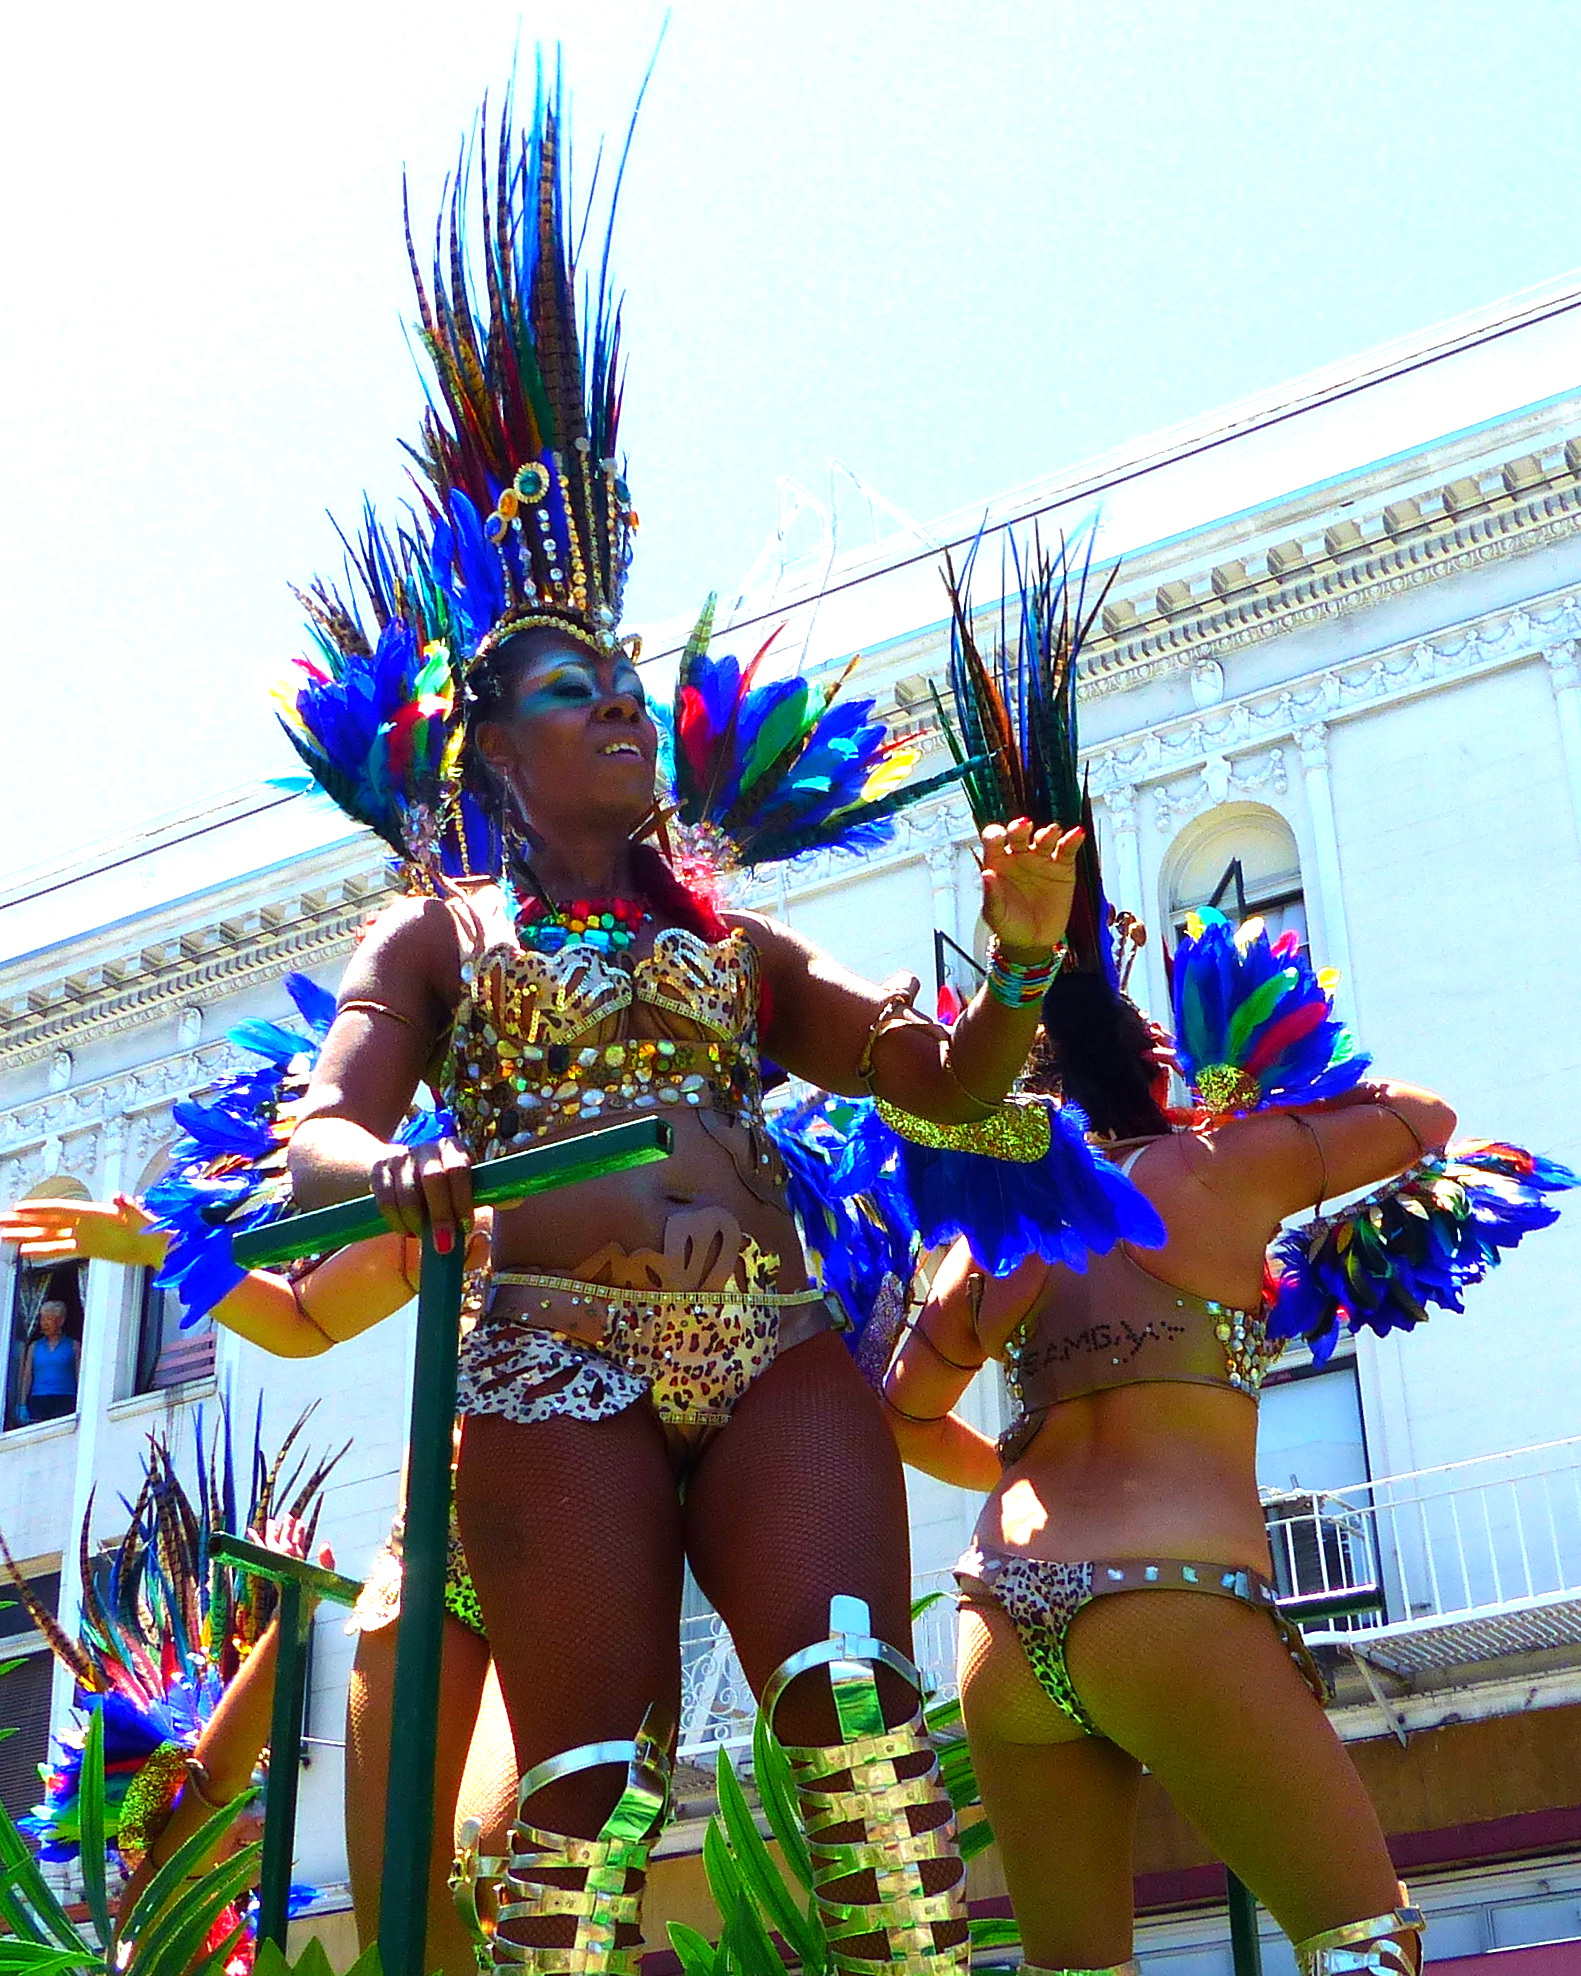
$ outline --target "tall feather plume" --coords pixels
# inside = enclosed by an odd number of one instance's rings
[[[121,1835],[120,1814],[144,1763],[165,1745],[192,1749],[242,1660],[235,1619],[252,1622],[246,1645],[262,1630],[258,1599],[245,1576],[214,1563],[211,1540],[219,1528],[241,1535],[256,1519],[216,1516],[217,1506],[236,1502],[228,1428],[207,1451],[200,1419],[195,1434],[197,1469],[194,1492],[185,1488],[167,1443],[151,1435],[141,1487],[124,1505],[128,1525],[106,1559],[96,1561],[89,1538],[93,1509],[91,1497],[79,1542],[83,1595],[79,1639],[72,1642],[26,1587],[18,1585],[50,1646],[74,1674],[79,1708],[103,1713],[106,1781],[105,1836],[114,1843]],[[41,1859],[68,1860],[79,1851],[82,1829],[79,1811],[83,1734],[79,1727],[63,1736],[41,1805],[20,1823],[37,1841]],[[308,1499],[298,1490],[299,1513],[316,1520],[318,1498]],[[14,1581],[20,1578],[0,1537],[0,1548]],[[320,1483],[328,1467],[319,1461],[310,1467]]]
[[[567,219],[569,180],[560,79],[547,90],[540,63],[530,124],[516,131],[513,92],[507,89],[497,121],[484,104],[475,135],[475,170],[464,147],[442,203],[427,274],[418,257],[407,208],[407,245],[418,304],[418,335],[433,370],[427,409],[413,453],[428,518],[430,569],[461,630],[457,656],[467,662],[484,641],[534,619],[562,620],[603,647],[613,644],[636,521],[618,453],[621,394],[620,301],[609,285],[609,248],[620,179],[605,214],[596,284],[584,279]]]
[[[1048,555],[1037,540],[1025,560],[1012,535],[1001,574],[997,635],[988,656],[980,647],[969,591],[982,538],[973,544],[959,577],[947,556],[943,576],[951,612],[950,692],[954,718],[936,698],[948,746],[962,770],[964,786],[978,829],[1024,817],[1036,827],[1084,828],[1085,836],[1077,861],[1077,888],[1067,937],[1075,968],[1104,973],[1117,988],[1118,975],[1085,775],[1080,767],[1077,713],[1078,661],[1118,569],[1092,595],[1093,529],[1074,545],[1062,538],[1057,556]]]

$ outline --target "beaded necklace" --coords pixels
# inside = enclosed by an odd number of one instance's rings
[[[528,897],[515,917],[517,937],[523,949],[551,955],[570,945],[585,945],[608,954],[630,949],[652,914],[637,901],[617,897],[575,900],[568,907],[559,907],[542,897]]]

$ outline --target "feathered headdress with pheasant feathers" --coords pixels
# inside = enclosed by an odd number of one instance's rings
[[[220,1565],[210,1554],[216,1533],[263,1532],[274,1518],[285,1518],[307,1552],[313,1543],[325,1479],[341,1456],[319,1459],[292,1453],[308,1416],[302,1415],[271,1459],[255,1433],[248,1500],[238,1505],[228,1416],[208,1447],[199,1415],[196,1490],[189,1496],[167,1443],[151,1436],[141,1489],[127,1507],[127,1530],[108,1558],[95,1562],[90,1545],[91,1501],[81,1534],[82,1618],[74,1641],[35,1596],[0,1537],[0,1556],[32,1620],[75,1679],[78,1707],[102,1715],[106,1797],[103,1837],[134,1866],[169,1815],[186,1776],[185,1763],[231,1680],[270,1622],[276,1600],[273,1586]],[[55,1766],[45,1775],[45,1799],[23,1823],[47,1861],[75,1858],[84,1838],[79,1809],[84,1732],[77,1728],[62,1737]]]
[[[1116,571],[1093,593],[1093,530],[1082,541],[1061,543],[1056,557],[1036,543],[1025,557],[1011,537],[1009,565],[990,654],[984,656],[970,600],[971,579],[980,544],[974,544],[960,577],[947,558],[943,577],[951,608],[950,695],[954,718],[940,702],[940,719],[978,829],[1024,817],[1037,827],[1084,828],[1077,864],[1077,886],[1066,936],[1067,968],[1102,974],[1118,992],[1129,958],[1117,951],[1117,939],[1129,948],[1132,920],[1114,921],[1106,901],[1086,780],[1079,763],[1076,686],[1079,658]]]
[[[509,91],[495,126],[484,108],[473,163],[464,155],[445,198],[426,275],[408,236],[419,309],[418,335],[433,369],[415,459],[419,505],[394,533],[367,510],[357,541],[348,541],[345,586],[317,582],[302,593],[315,649],[279,696],[282,725],[318,783],[344,811],[389,843],[419,890],[444,877],[496,876],[505,858],[501,827],[465,789],[462,766],[473,669],[513,633],[538,625],[558,626],[603,650],[614,649],[636,518],[617,448],[621,397],[620,300],[609,282],[609,241],[624,152],[598,238],[596,274],[584,274],[575,244],[591,232],[591,214],[569,227],[566,141],[558,85],[548,93],[540,73],[530,125],[516,133]],[[761,676],[767,647],[748,664],[710,655],[712,599],[683,651],[670,726],[678,861],[683,873],[783,859],[826,845],[868,849],[885,840],[893,811],[932,793],[959,770],[904,787],[918,756],[893,740],[869,700],[837,700],[842,682]]]

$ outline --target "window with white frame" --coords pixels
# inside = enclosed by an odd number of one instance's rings
[[[206,1316],[188,1327],[182,1324],[183,1311],[177,1291],[158,1286],[158,1268],[142,1268],[134,1271],[128,1313],[130,1321],[129,1349],[123,1363],[121,1392],[137,1395],[159,1392],[212,1375],[215,1361],[215,1332],[212,1318]],[[143,1197],[170,1165],[170,1149],[162,1149],[143,1170],[135,1192]]]
[[[190,1327],[182,1327],[182,1307],[176,1290],[158,1287],[156,1269],[146,1268],[137,1271],[137,1340],[133,1392],[139,1394],[161,1391],[212,1374],[215,1360],[215,1335],[212,1317],[206,1316]]]
[[[1382,1592],[1372,1520],[1367,1445],[1354,1352],[1348,1346],[1322,1366],[1313,1364],[1303,1346],[1290,1353],[1295,1363],[1271,1375],[1262,1388],[1257,1447],[1257,1478],[1267,1524],[1277,1593],[1298,1615],[1303,1607],[1316,1608],[1320,1623],[1344,1626],[1372,1624],[1381,1613]]]
[[[83,1319],[82,1280],[85,1266],[76,1260],[42,1266],[18,1265],[12,1280],[8,1323],[3,1425],[8,1430],[56,1419],[70,1419],[76,1412]]]
[[[1272,938],[1294,929],[1304,947],[1307,942],[1307,918],[1298,849],[1291,827],[1278,813],[1258,804],[1225,804],[1186,828],[1171,852],[1168,877],[1169,917],[1174,936],[1179,938],[1189,913],[1211,905],[1237,925],[1252,917],[1262,918]]]

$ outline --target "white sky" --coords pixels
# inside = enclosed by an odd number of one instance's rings
[[[927,518],[1550,276],[1581,261],[1570,89],[1581,52],[1581,11],[1564,0],[1481,0],[1214,0],[677,0],[628,175],[617,253],[631,357],[625,435],[643,528],[628,615],[666,618],[737,584],[772,526],[778,474],[823,490],[837,456],[908,511]],[[338,559],[324,509],[354,519],[363,487],[391,500],[420,397],[400,325],[411,315],[398,203],[404,163],[423,225],[483,89],[500,86],[516,39],[563,38],[580,155],[623,125],[662,13],[650,0],[582,0],[578,8],[330,0],[258,10],[89,0],[6,20],[0,182],[7,297],[0,334],[0,827],[11,869],[294,761],[272,728],[265,688],[302,646],[289,584]]]

